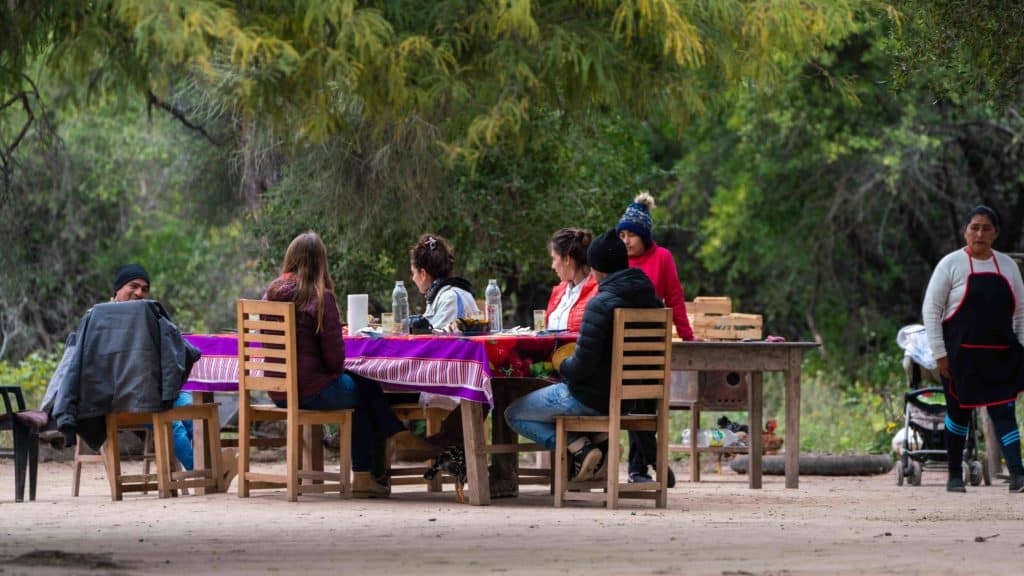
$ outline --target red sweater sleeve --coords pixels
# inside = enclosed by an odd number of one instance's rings
[[[337,375],[343,374],[345,367],[345,349],[343,335],[343,330],[335,297],[333,293],[326,291],[324,295],[324,315],[322,329],[318,335],[322,358],[325,366],[329,371]]]
[[[672,309],[675,328],[680,338],[687,341],[695,339],[687,316],[684,293],[672,255],[669,251],[662,249],[660,255],[660,268],[659,279],[663,286],[658,287],[658,292],[664,295],[664,299],[666,306]]]

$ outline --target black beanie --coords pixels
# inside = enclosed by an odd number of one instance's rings
[[[147,284],[150,284],[150,280],[145,270],[141,265],[135,264],[131,264],[120,267],[117,271],[113,287],[113,293],[116,294],[119,289],[132,280],[137,279],[141,279],[145,280]]]
[[[612,273],[629,268],[627,252],[625,245],[619,237],[613,228],[598,236],[590,243],[587,254],[588,265],[595,270],[605,273]]]

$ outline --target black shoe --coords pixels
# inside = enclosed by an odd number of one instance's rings
[[[1009,492],[1024,492],[1024,474],[1011,474],[1009,485]]]
[[[947,481],[946,492],[952,492],[965,493],[966,491],[965,485],[962,478],[959,476],[954,477],[950,477]]]
[[[650,483],[654,482],[653,478],[649,475],[645,473],[640,473],[634,472],[629,474],[629,483]]]

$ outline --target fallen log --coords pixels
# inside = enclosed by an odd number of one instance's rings
[[[799,457],[799,475],[846,476],[885,474],[891,470],[894,464],[892,458],[887,455],[876,455],[864,454],[842,455],[801,453]],[[785,475],[785,455],[767,455],[762,457],[762,473],[766,475]],[[730,466],[737,473],[746,474],[748,467],[748,455],[739,455],[733,459]]]

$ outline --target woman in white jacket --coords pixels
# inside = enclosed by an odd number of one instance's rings
[[[421,293],[425,295],[427,307],[423,315],[435,329],[444,329],[461,317],[467,317],[480,313],[471,291],[472,287],[468,280],[453,275],[456,260],[454,250],[448,241],[439,235],[428,233],[420,236],[417,242],[410,250],[410,267],[413,281]]]

